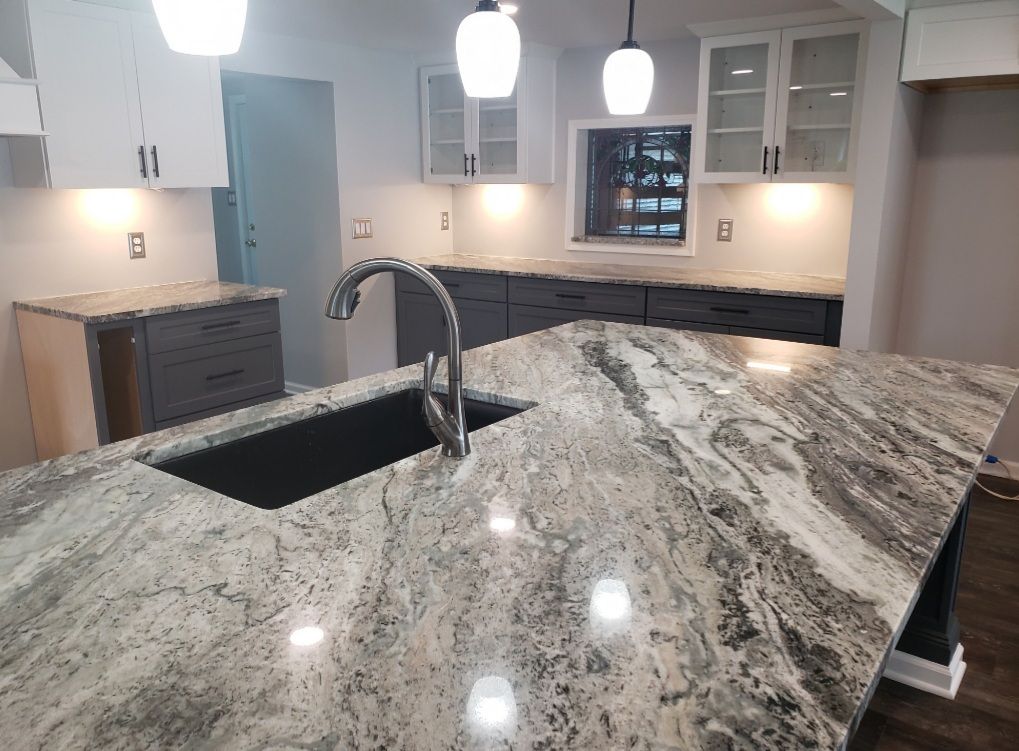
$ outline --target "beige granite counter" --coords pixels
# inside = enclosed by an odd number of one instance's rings
[[[228,282],[210,281],[191,281],[185,282],[78,294],[49,298],[13,302],[17,309],[93,324],[269,299],[277,299],[286,295],[286,290],[268,287],[258,287]]]
[[[832,300],[843,300],[846,282],[843,278],[772,272],[696,269],[681,269],[645,266],[458,254],[450,254],[411,259],[431,270],[458,271],[574,281],[595,282],[694,289]]]

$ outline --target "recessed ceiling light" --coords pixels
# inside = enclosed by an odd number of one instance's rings
[[[775,372],[790,373],[792,369],[790,365],[764,362],[748,361],[746,364],[748,368]]]
[[[501,12],[507,15],[514,15],[518,12],[519,8],[516,4],[508,3],[500,3],[500,8]]]
[[[742,75],[751,74],[755,71],[752,69],[738,69],[731,72],[732,75]]]

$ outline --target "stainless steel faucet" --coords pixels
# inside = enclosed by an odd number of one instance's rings
[[[448,337],[448,411],[434,395],[432,387],[437,364],[434,352],[429,352],[424,362],[424,387],[423,416],[427,425],[442,445],[442,454],[449,457],[466,457],[470,452],[469,437],[464,415],[462,384],[462,344],[460,319],[455,304],[442,283],[431,273],[419,265],[397,258],[377,258],[357,263],[345,272],[337,281],[328,298],[325,313],[327,317],[345,321],[352,317],[361,297],[358,287],[366,279],[386,271],[405,273],[425,284],[437,298],[446,320]]]

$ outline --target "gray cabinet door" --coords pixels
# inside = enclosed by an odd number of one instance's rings
[[[644,317],[584,312],[580,311],[560,310],[529,306],[509,304],[509,337],[515,337],[582,320],[591,320],[644,325]]]
[[[496,302],[505,302],[507,298],[507,277],[501,275],[474,273],[442,271],[431,271],[443,284],[452,297],[460,299],[469,299]],[[396,274],[396,291],[418,294],[431,294],[430,290],[421,282],[414,278],[405,274]]]
[[[282,391],[284,384],[281,339],[277,333],[156,354],[150,357],[150,377],[155,421],[161,422]]]
[[[447,334],[444,315],[437,301],[431,296],[401,292],[397,294],[398,360],[400,366],[421,363],[430,350],[441,356],[447,355]],[[462,332],[462,346],[466,350],[505,340],[507,336],[507,312],[506,303],[456,299],[454,302],[460,315]]]

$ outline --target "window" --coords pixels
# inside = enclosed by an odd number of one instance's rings
[[[594,129],[588,131],[585,235],[590,238],[650,238],[683,242],[687,236],[687,222],[691,128],[688,124],[674,127],[641,127]]]

